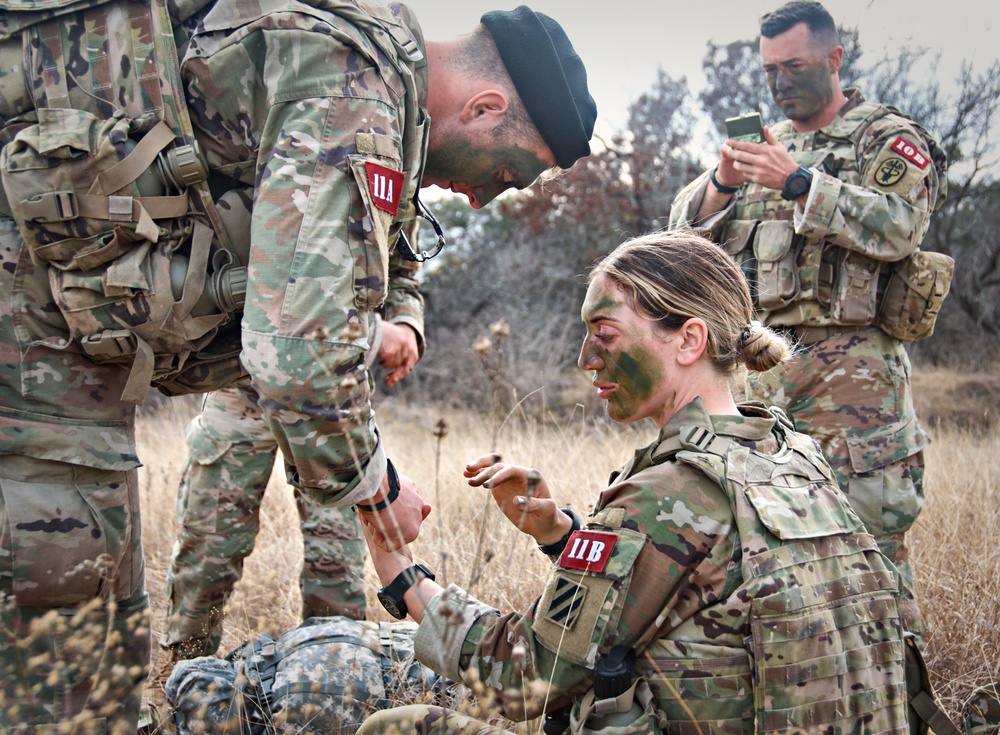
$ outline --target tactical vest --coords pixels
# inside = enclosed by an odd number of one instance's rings
[[[6,59],[13,45],[23,49],[25,75],[36,87],[17,89],[11,75],[0,77],[0,101],[25,99],[25,109],[0,109],[0,214],[14,217],[35,263],[47,265],[53,297],[68,325],[70,336],[93,362],[119,364],[131,371],[121,399],[141,404],[150,384],[171,395],[216,389],[246,375],[240,363],[239,317],[245,297],[249,231],[230,238],[217,210],[186,107],[173,32],[164,0],[0,0],[0,56]],[[412,141],[406,203],[410,208],[417,188],[425,136],[412,65],[423,56],[413,39],[386,16],[383,8],[333,2],[317,4],[356,25],[388,58],[405,83],[406,142]],[[399,225],[367,203],[381,232],[380,246],[395,236]],[[379,153],[372,135],[358,133],[358,153]],[[206,3],[202,0],[188,0],[185,14]]]
[[[651,462],[679,461],[698,469],[721,487],[729,497],[739,537],[742,582],[729,598],[736,607],[750,606],[747,657],[711,658],[693,642],[704,637],[687,631],[688,625],[705,626],[712,615],[726,615],[726,600],[674,628],[666,638],[653,643],[639,661],[672,735],[796,732],[905,733],[907,729],[905,655],[897,604],[896,574],[845,499],[814,442],[795,431],[781,412],[773,409],[780,448],[774,455],[761,454],[697,425],[683,428],[680,435],[656,448]],[[755,713],[752,721],[740,717],[747,710]],[[715,692],[728,692],[728,697],[714,697]]]
[[[742,266],[750,284],[759,313],[769,325],[877,326],[895,338],[910,341],[930,336],[939,310],[949,289],[954,267],[954,260],[944,254],[919,250],[900,261],[888,264],[862,254],[796,234],[793,219],[796,202],[781,199],[780,192],[751,184],[743,189],[736,207],[740,215],[727,223],[721,240],[725,249]],[[873,103],[861,103],[821,131],[832,140],[848,143],[837,147],[835,158],[827,145],[793,153],[795,161],[804,167],[821,169],[850,185],[861,185],[859,143],[872,123],[890,114],[906,117],[896,109]],[[909,121],[928,144],[939,184],[937,200],[930,205],[932,213],[942,205],[946,196],[946,156],[933,138],[917,123]],[[792,125],[787,120],[773,127],[778,134]]]

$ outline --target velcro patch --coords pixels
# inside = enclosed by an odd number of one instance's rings
[[[394,216],[398,213],[405,177],[404,172],[394,170],[372,162],[365,162],[369,190],[374,206],[381,210],[389,213]]]
[[[913,163],[923,170],[928,166],[929,160],[914,144],[899,136],[893,142],[890,147],[894,152],[905,158]]]
[[[874,177],[875,183],[883,188],[887,188],[892,186],[901,180],[907,171],[907,164],[900,158],[895,157],[884,160],[875,171]]]
[[[568,630],[572,628],[580,615],[588,589],[577,581],[564,577],[556,577],[555,582],[555,587],[545,615],[548,620]]]
[[[598,573],[603,572],[618,538],[617,534],[604,532],[585,530],[576,530],[570,537],[563,552],[560,557],[558,565],[563,568],[580,570]]]

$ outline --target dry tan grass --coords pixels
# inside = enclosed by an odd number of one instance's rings
[[[524,608],[533,600],[548,569],[544,559],[502,517],[484,490],[468,487],[460,473],[467,461],[495,449],[509,460],[541,469],[559,501],[576,510],[588,510],[611,471],[656,434],[653,426],[617,427],[578,413],[544,423],[515,413],[498,431],[489,406],[444,415],[432,408],[406,406],[391,397],[378,406],[378,418],[389,453],[400,471],[412,477],[434,509],[414,547],[416,555],[439,573],[438,581],[460,583],[482,600],[505,610]],[[927,505],[910,540],[921,602],[930,628],[927,656],[940,697],[953,718],[973,687],[1000,678],[1000,623],[1000,438],[993,432],[961,430],[940,423],[928,454]],[[298,624],[299,601],[298,578],[302,552],[294,503],[279,467],[268,488],[257,547],[247,561],[245,576],[227,607],[222,653],[263,631],[276,633]],[[162,633],[165,616],[165,578],[176,526],[174,508],[177,480],[184,456],[183,428],[197,407],[191,402],[176,402],[139,423],[140,456],[145,457],[143,511],[148,587],[152,603],[154,636]],[[924,406],[930,399],[923,392],[963,383],[958,375],[936,372],[931,380],[915,380]],[[375,599],[378,582],[371,567],[367,568],[369,619],[389,620]],[[524,400],[539,403],[545,400],[541,392]],[[446,435],[438,437],[440,420],[447,422]]]
[[[935,432],[934,441],[927,452],[926,506],[909,538],[920,603],[929,628],[926,657],[940,699],[952,713],[956,712],[975,686],[1000,679],[1000,484],[1000,438],[995,431],[981,432],[949,427]]]

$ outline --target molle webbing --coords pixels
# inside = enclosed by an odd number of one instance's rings
[[[215,208],[186,105],[173,31],[165,0],[83,0],[55,3],[44,0],[0,0],[0,6],[9,8],[0,26],[0,38],[20,30],[30,97],[35,109],[22,115],[37,124],[17,127],[4,146],[3,194],[36,263],[48,263],[53,294],[67,321],[72,335],[95,361],[120,363],[130,371],[122,400],[141,404],[152,381],[169,376],[211,341],[218,326],[229,319],[227,311],[195,316],[190,311],[206,291],[206,278],[210,270],[235,261],[232,245]],[[69,295],[79,274],[95,273],[104,268],[103,294],[84,304]],[[166,263],[178,260],[175,251],[183,245],[188,268],[181,284],[184,293],[175,301]],[[113,310],[104,306],[107,300],[122,300]],[[150,180],[159,180],[163,188],[149,187]]]

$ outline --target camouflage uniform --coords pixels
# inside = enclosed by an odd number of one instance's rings
[[[175,27],[189,112],[213,179],[226,189],[240,183],[254,187],[248,290],[242,324],[243,360],[253,377],[265,418],[287,462],[289,481],[319,504],[350,505],[375,493],[385,471],[385,457],[370,408],[372,380],[365,358],[377,310],[386,298],[389,249],[400,222],[415,218],[413,204],[425,149],[426,69],[421,31],[405,7],[343,5],[359,21],[374,12],[401,43],[394,61],[357,25],[330,11],[299,4],[286,6],[218,0]],[[0,216],[0,631],[0,733],[13,724],[44,725],[80,717],[79,727],[134,733],[149,654],[137,492],[133,405],[120,400],[130,373],[117,365],[96,365],[70,340],[49,286],[47,268],[35,266],[13,220]],[[43,87],[47,66],[32,56],[21,67],[3,68],[0,117],[6,122],[31,111],[28,94],[8,94],[7,82],[26,76],[31,84]],[[101,48],[110,55],[102,71],[126,68],[132,48],[96,38],[106,28],[89,24],[79,30],[88,43],[65,43],[67,55]],[[95,651],[80,652],[40,626],[52,618],[70,628],[87,626]],[[395,203],[373,197],[368,174],[395,179],[400,174]],[[109,603],[85,617],[73,616],[76,604],[92,600]],[[78,16],[66,16],[57,23],[71,41]],[[52,673],[35,655],[44,650],[52,654]],[[86,57],[71,68],[87,69]]]
[[[213,655],[221,642],[223,605],[242,575],[243,561],[252,551],[259,526],[260,507],[279,448],[261,414],[256,393],[249,385],[234,385],[206,395],[201,413],[187,428],[188,455],[181,477],[178,499],[179,530],[167,579],[168,620],[163,644],[177,658]],[[299,492],[295,493],[304,542],[304,562],[300,582],[303,603],[302,618],[336,615],[363,620],[366,606],[364,575],[365,550],[354,509],[321,506]],[[418,307],[399,321],[422,331],[418,294],[411,295]],[[367,360],[373,365],[380,342],[377,332]],[[391,301],[403,301],[395,291],[390,290]]]
[[[578,722],[592,688],[594,666],[617,644],[634,647],[644,727],[619,732],[719,733],[790,732],[876,733],[906,731],[904,656],[894,571],[841,493],[816,444],[759,404],[741,405],[741,416],[710,416],[697,398],[668,420],[656,442],[637,451],[633,460],[614,475],[583,528],[571,535],[538,600],[523,612],[500,615],[453,585],[429,601],[415,639],[416,658],[449,678],[472,677],[499,691],[508,718],[535,718],[545,702],[550,709],[571,703]],[[442,712],[410,708],[373,714],[358,733],[414,732],[417,719],[426,732],[458,732],[440,720]]]
[[[337,617],[313,618],[276,639],[264,635],[223,658],[205,657],[179,662],[167,683],[166,694],[171,713],[171,720],[180,735],[199,735],[203,733],[252,733],[258,735],[289,732],[322,735],[352,735],[365,716],[392,703],[430,701],[446,693],[449,683],[413,659],[413,634],[416,627],[412,622],[380,623]]]
[[[903,618],[909,631],[922,635],[924,624],[917,605],[904,534],[912,526],[923,505],[924,449],[930,441],[915,415],[910,388],[910,365],[904,345],[875,326],[877,302],[891,264],[917,251],[928,227],[930,215],[946,197],[947,181],[933,165],[937,144],[907,119],[865,102],[859,91],[847,89],[848,100],[833,121],[818,131],[797,134],[788,120],[770,129],[796,162],[812,169],[814,179],[805,207],[782,199],[777,191],[753,184],[743,185],[725,210],[699,224],[696,231],[723,245],[744,268],[755,292],[761,320],[772,328],[784,329],[802,346],[797,360],[767,373],[755,374],[747,381],[748,397],[784,408],[796,427],[817,440],[857,513],[902,574]],[[670,216],[671,227],[693,222],[709,182],[708,171],[677,195]]]

